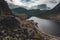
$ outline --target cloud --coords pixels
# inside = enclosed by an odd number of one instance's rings
[[[60,0],[46,0],[45,3],[46,5],[52,9],[53,8],[60,3]]]
[[[46,7],[48,7],[52,9],[53,8],[59,3],[59,0],[56,1],[52,0],[5,0],[10,4],[17,5],[24,8],[28,10],[34,9],[38,9],[38,5],[45,4],[46,4]],[[55,4],[55,2],[56,2],[56,3]],[[14,6],[14,8],[15,8],[15,7]]]
[[[27,9],[31,9],[31,8],[44,3],[45,0],[40,1],[42,0],[29,0],[31,1],[24,0],[26,1],[22,0],[24,1],[18,0],[11,0],[13,1],[9,0],[6,0],[7,2],[12,4],[17,5],[21,7],[23,7]]]
[[[20,7],[21,6],[10,4],[8,4],[10,9],[12,9]]]

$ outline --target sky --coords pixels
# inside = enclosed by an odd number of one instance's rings
[[[47,7],[49,7],[51,9],[54,8],[58,3],[60,3],[60,0],[6,0],[7,1],[7,3],[12,4],[12,5],[16,5],[16,6],[13,6],[13,8],[16,8],[16,7],[22,7],[29,10],[31,9],[37,9],[38,8],[38,5],[41,5],[41,4],[46,4]],[[18,6],[17,6],[18,5]],[[12,7],[11,8],[12,8]]]

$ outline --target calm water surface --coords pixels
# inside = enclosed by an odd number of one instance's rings
[[[50,20],[43,19],[36,17],[31,17],[27,20],[34,20],[34,22],[38,23],[38,26],[40,30],[48,34],[56,36],[60,36],[60,23],[57,23]]]

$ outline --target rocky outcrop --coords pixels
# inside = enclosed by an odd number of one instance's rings
[[[8,40],[8,39],[13,40],[13,39],[18,40],[32,40],[30,39],[35,40],[59,40],[59,38],[57,37],[52,36],[48,35],[43,32],[41,32],[37,25],[38,24],[32,21],[26,20],[22,20],[16,17],[15,19],[13,18],[9,18],[3,19],[1,24],[0,27],[0,38]],[[13,19],[14,19],[14,20],[13,21]]]
[[[8,6],[8,5],[4,0],[0,0],[0,16],[5,15],[13,15],[11,11]]]

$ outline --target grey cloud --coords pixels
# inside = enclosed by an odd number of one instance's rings
[[[20,0],[23,2],[30,2],[32,0]]]
[[[19,5],[17,4],[17,5],[13,4],[13,0],[6,0],[8,2],[9,6],[12,10],[13,8],[22,7],[28,10],[31,10],[31,9],[41,9],[41,10],[49,10],[53,8],[59,3],[59,0],[56,1],[56,0],[54,1],[54,0],[46,0],[45,3],[39,4],[38,2],[32,5],[32,4],[29,4],[28,6],[27,2],[29,2],[32,3],[32,0],[20,0],[20,2],[23,2],[26,3],[26,4]],[[37,0],[35,0],[36,2]],[[37,4],[36,6],[35,4]],[[31,6],[31,7],[28,7]],[[34,0],[33,1],[34,2]],[[24,6],[24,5],[26,5]],[[39,1],[39,0],[38,0]],[[10,3],[9,3],[10,2]],[[38,4],[37,3],[38,3]],[[53,5],[53,6],[52,6]]]
[[[10,4],[8,4],[10,9],[12,9],[20,7],[21,6]]]

